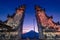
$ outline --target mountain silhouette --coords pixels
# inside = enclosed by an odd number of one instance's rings
[[[22,34],[22,38],[38,38],[39,36],[39,34],[32,30],[24,34]]]

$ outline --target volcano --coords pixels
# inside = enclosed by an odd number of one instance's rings
[[[39,34],[32,30],[24,34],[22,34],[22,38],[38,38],[39,36]]]

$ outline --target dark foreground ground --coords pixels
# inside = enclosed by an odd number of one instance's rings
[[[60,39],[19,39],[22,40],[60,40]]]
[[[26,38],[28,39],[0,39],[1,40],[60,40],[60,38],[58,39],[32,39]]]

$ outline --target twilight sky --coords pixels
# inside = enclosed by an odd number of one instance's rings
[[[55,22],[60,21],[60,0],[0,0],[0,20],[4,21],[7,20],[7,16],[8,14],[12,15],[15,11],[15,8],[19,6],[19,5],[26,4],[25,16],[24,21],[23,27],[24,31],[22,32],[27,32],[31,30],[34,30],[34,26],[35,26],[36,27],[35,31],[36,30],[37,33],[37,26],[36,20],[33,19],[35,19],[35,12],[34,5],[38,5],[41,6],[41,7],[46,9],[46,14],[49,16],[51,16],[52,14],[53,18],[53,19]],[[34,25],[33,24],[33,20],[34,22],[34,24],[36,25]]]

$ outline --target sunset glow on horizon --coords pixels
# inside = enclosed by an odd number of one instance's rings
[[[35,31],[33,26],[25,26],[27,27],[23,27],[23,33],[22,31],[23,34],[28,32],[32,30],[38,33],[38,27],[35,27]]]

